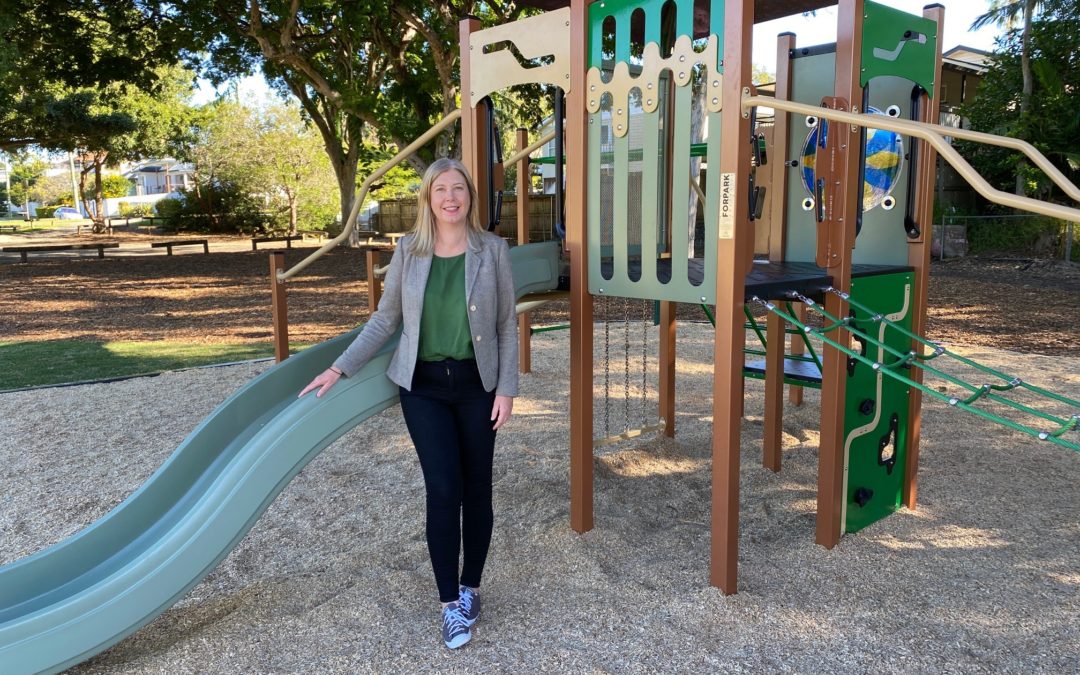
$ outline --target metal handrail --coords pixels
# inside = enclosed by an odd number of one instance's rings
[[[505,168],[513,165],[525,156],[530,154],[555,138],[555,132],[551,132],[540,138],[530,145],[525,148],[520,150],[508,158],[504,159],[502,163]]]
[[[927,141],[977,192],[990,201],[1009,207],[1080,223],[1080,210],[1004,192],[993,187],[944,139],[945,135],[997,146],[1020,150],[1045,171],[1054,182],[1074,198],[1080,198],[1080,190],[1032,146],[1022,141],[988,134],[893,118],[887,116],[852,113],[770,97],[751,94],[745,89],[741,104],[744,111],[756,106],[769,107],[787,112],[812,116],[857,126],[894,131]]]
[[[296,275],[317,259],[334,248],[348,237],[356,223],[357,215],[371,185],[389,171],[426,144],[451,124],[457,121],[463,112],[457,108],[445,116],[426,132],[400,151],[367,178],[356,192],[353,203],[342,232],[288,270],[278,272],[277,280],[280,284]]]

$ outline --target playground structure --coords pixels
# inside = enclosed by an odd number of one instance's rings
[[[471,97],[462,112],[465,161],[478,176],[488,176],[490,151],[477,107],[488,92],[526,80],[566,88],[566,246],[571,270],[570,419],[571,526],[580,533],[593,528],[593,320],[596,297],[638,298],[659,302],[659,408],[663,433],[674,435],[675,302],[715,305],[712,468],[713,482],[711,582],[729,594],[737,590],[738,502],[746,302],[767,310],[765,467],[780,468],[780,421],[784,380],[797,374],[784,350],[787,325],[825,343],[820,368],[810,368],[803,381],[822,388],[816,541],[831,549],[845,531],[859,530],[903,506],[915,508],[922,394],[1073,450],[1080,404],[966,360],[988,383],[969,384],[932,367],[931,360],[952,352],[924,341],[936,154],[940,154],[985,197],[1000,204],[1077,221],[1080,211],[996,191],[943,139],[947,135],[1021,150],[1075,200],[1080,192],[1027,143],[939,126],[935,86],[942,62],[938,34],[945,8],[931,4],[920,18],[870,1],[844,0],[838,4],[838,43],[797,49],[794,35],[779,36],[776,97],[757,96],[749,78],[754,2],[619,1],[581,2],[514,25],[484,30],[462,23],[462,89]],[[1053,414],[1000,396],[1018,388],[1065,408]],[[922,383],[927,372],[971,392],[963,398],[942,396]],[[695,200],[704,208],[704,249],[696,256],[691,248]],[[1024,425],[975,405],[990,400],[1036,419]],[[755,227],[767,230],[767,261],[754,261]],[[768,133],[755,124],[759,107],[776,111],[775,124]],[[824,316],[824,328],[810,327],[802,318],[807,310]],[[784,13],[818,8],[828,3],[787,3]],[[777,3],[757,2],[763,19],[777,16]],[[803,309],[785,313],[776,302],[795,300]],[[704,180],[694,173],[694,156],[707,166]],[[552,43],[568,45],[565,58]]]
[[[594,303],[597,296],[659,302],[659,409],[664,434],[674,435],[675,303],[715,305],[712,456],[712,583],[728,594],[737,591],[738,498],[746,304],[767,309],[765,465],[780,469],[779,423],[785,370],[785,323],[823,342],[816,540],[824,546],[916,500],[920,415],[926,363],[949,352],[924,340],[935,151],[940,153],[991,200],[1080,222],[1080,211],[999,193],[986,185],[940,137],[945,131],[926,122],[937,117],[933,82],[940,69],[939,30],[944,10],[933,5],[919,18],[862,0],[840,1],[837,45],[796,50],[793,35],[780,36],[777,97],[758,97],[750,83],[750,38],[756,4],[748,0],[717,3],[671,0],[580,2],[511,24],[482,30],[473,18],[461,22],[462,105],[365,180],[343,233],[288,271],[271,257],[278,365],[237,392],[199,426],[145,485],[101,521],[53,547],[0,569],[0,661],[22,672],[57,671],[98,653],[140,628],[180,598],[228,554],[292,477],[342,433],[396,401],[382,374],[392,346],[323,400],[292,394],[331,362],[353,332],[287,359],[286,282],[348,237],[367,189],[393,166],[460,119],[463,157],[484,193],[478,203],[483,223],[496,205],[497,170],[485,95],[512,84],[536,81],[565,89],[566,253],[570,266],[570,454],[571,526],[580,533],[593,527]],[[1065,415],[1035,410],[1044,427],[1011,426],[1073,450],[1080,404],[994,371],[983,370],[1002,384],[966,385],[972,395],[946,402],[996,421],[1008,421],[975,405],[982,400],[1003,401],[1004,390],[1026,389],[1070,411]],[[514,273],[522,311],[559,297],[559,243],[514,246]],[[965,132],[970,138],[1018,147],[1075,197],[1080,193],[1023,143]],[[705,244],[700,256],[691,256],[690,212],[695,199],[705,211]],[[898,133],[877,157],[863,157],[866,129]],[[828,4],[759,2],[761,19]],[[863,164],[896,169],[869,190],[876,208],[867,208]],[[794,301],[825,318],[822,328],[808,327],[800,312],[782,310],[777,301]],[[771,142],[755,125],[758,107],[778,111]],[[768,228],[768,262],[754,263],[754,227]],[[702,141],[693,137],[694,98],[705,101]],[[519,152],[505,163],[521,162],[547,138],[529,144],[519,134]],[[688,181],[694,156],[701,156],[707,172]]]

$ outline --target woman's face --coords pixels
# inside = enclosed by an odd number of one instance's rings
[[[466,224],[470,206],[470,195],[466,180],[462,173],[455,169],[450,169],[437,176],[431,185],[430,206],[437,226],[453,226]]]

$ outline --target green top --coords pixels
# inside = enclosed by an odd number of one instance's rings
[[[422,361],[437,361],[449,358],[462,360],[475,358],[465,299],[465,253],[451,257],[433,256],[430,272],[426,288],[420,326],[418,359]]]

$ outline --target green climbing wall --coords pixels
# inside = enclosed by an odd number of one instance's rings
[[[868,365],[849,358],[845,410],[845,486],[844,531],[851,532],[864,528],[898,509],[901,503],[907,442],[908,402],[909,386],[883,374]],[[912,272],[855,277],[852,281],[851,297],[908,330],[911,326],[914,280]],[[898,331],[873,320],[863,312],[852,310],[859,330],[903,353],[910,351],[910,339]],[[853,336],[852,347],[876,362],[887,364],[894,358],[881,347]]]

